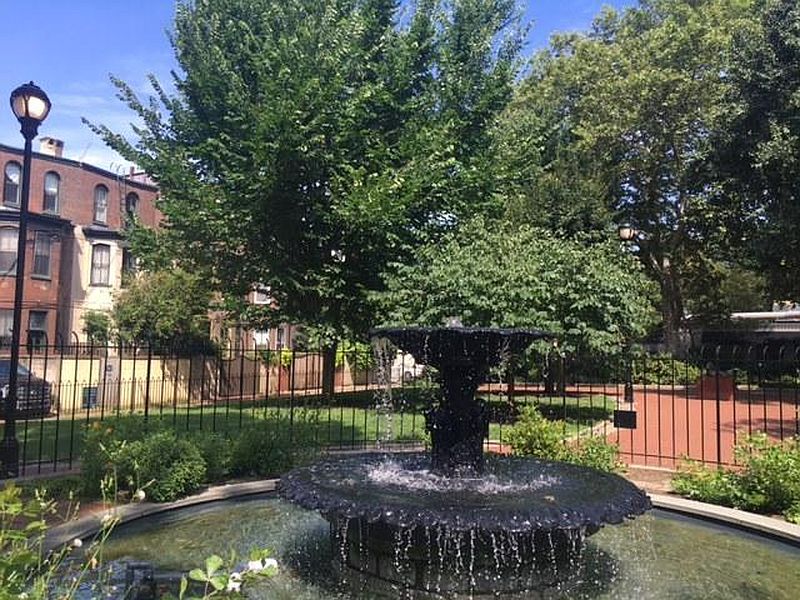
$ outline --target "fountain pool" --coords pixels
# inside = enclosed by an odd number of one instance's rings
[[[620,600],[684,600],[691,598],[727,600],[794,600],[800,585],[800,548],[656,509],[633,521],[603,529],[586,541],[579,582],[572,582],[568,590],[553,589],[552,598]],[[376,598],[371,593],[342,586],[332,565],[335,552],[329,541],[329,524],[314,511],[301,509],[272,495],[260,497],[220,502],[201,507],[180,510],[120,526],[105,546],[105,558],[111,561],[125,560],[149,561],[161,572],[185,571],[201,565],[207,556],[235,550],[241,557],[253,547],[272,547],[281,567],[277,576],[251,587],[247,597],[268,600],[348,600]]]

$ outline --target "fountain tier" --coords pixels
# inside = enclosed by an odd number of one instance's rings
[[[483,467],[483,441],[488,435],[489,423],[484,404],[475,398],[478,386],[485,381],[491,368],[521,353],[535,340],[549,338],[552,334],[530,329],[474,328],[452,327],[410,327],[377,329],[372,332],[374,336],[388,339],[402,349],[412,354],[416,362],[436,368],[440,379],[442,395],[439,405],[431,409],[426,416],[426,426],[431,435],[431,457],[433,469],[445,475],[479,475]]]

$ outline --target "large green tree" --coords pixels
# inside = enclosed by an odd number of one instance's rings
[[[514,0],[418,0],[400,22],[398,2],[391,0],[198,0],[179,4],[172,38],[181,74],[175,77],[176,95],[169,95],[153,80],[159,98],[143,103],[124,82],[115,81],[123,99],[143,122],[132,142],[102,126],[94,127],[111,146],[146,170],[158,182],[166,224],[156,247],[170,244],[180,265],[209,272],[210,284],[229,300],[231,309],[246,310],[240,301],[255,285],[268,286],[276,306],[259,314],[251,306],[247,316],[252,320],[288,321],[316,326],[325,341],[364,331],[373,321],[368,292],[382,288],[381,273],[388,261],[403,261],[417,245],[437,237],[473,213],[491,213],[497,210],[489,129],[508,100],[517,70],[520,41]]]
[[[686,312],[698,312],[687,299],[701,298],[693,291],[714,285],[721,270],[715,264],[729,255],[729,245],[737,243],[746,216],[740,198],[723,193],[714,166],[714,153],[736,111],[730,78],[733,34],[752,22],[749,0],[648,0],[620,14],[605,8],[588,34],[556,36],[548,52],[538,58],[530,78],[524,82],[511,109],[529,113],[532,127],[520,129],[521,120],[512,118],[511,134],[524,142],[514,146],[534,161],[531,186],[512,179],[512,190],[527,203],[532,222],[567,230],[593,223],[602,226],[608,212],[620,223],[630,223],[640,234],[632,247],[661,291],[661,313],[667,342],[675,348]],[[560,192],[558,220],[548,223],[548,181]]]
[[[421,247],[413,264],[400,266],[388,279],[388,290],[381,295],[385,323],[396,325],[438,325],[455,316],[468,326],[535,327],[556,333],[566,350],[610,354],[647,333],[657,317],[652,302],[656,294],[653,283],[644,275],[639,264],[614,241],[590,244],[557,238],[546,230],[484,222],[480,219],[461,228],[440,242]]]
[[[735,89],[733,95],[739,109],[731,126],[731,134],[720,144],[719,161],[723,183],[730,194],[743,194],[747,205],[756,217],[757,230],[750,247],[759,269],[767,276],[771,298],[778,300],[800,300],[800,5],[794,0],[756,0],[756,17],[749,27],[739,30],[734,43],[734,59],[730,74]]]

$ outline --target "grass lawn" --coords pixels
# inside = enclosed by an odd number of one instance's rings
[[[324,446],[345,447],[373,443],[380,439],[399,441],[423,440],[425,436],[424,401],[413,388],[402,393],[394,406],[403,408],[387,414],[376,411],[373,392],[337,394],[335,405],[328,405],[319,397],[273,398],[255,403],[233,401],[206,406],[151,406],[148,418],[162,421],[181,432],[212,431],[234,436],[239,429],[256,424],[283,427],[292,414],[297,416],[296,427],[313,428],[304,432],[303,439],[312,439]],[[41,462],[45,470],[49,463],[68,462],[80,457],[85,427],[102,419],[98,410],[88,414],[17,421],[17,432],[21,455],[28,466],[26,472],[35,468],[29,465]],[[601,396],[566,397],[519,396],[515,398],[516,409],[536,403],[548,418],[563,421],[565,437],[572,437],[609,418],[614,407],[614,400]],[[491,416],[490,440],[503,442],[505,430],[513,423],[514,413],[505,396],[489,395],[487,399]],[[105,416],[116,414],[107,410]]]

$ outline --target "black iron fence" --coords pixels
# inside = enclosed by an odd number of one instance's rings
[[[233,436],[244,428],[275,425],[306,429],[303,437],[328,447],[352,448],[384,444],[424,444],[427,438],[424,414],[438,391],[435,373],[408,354],[394,353],[379,365],[369,351],[340,349],[333,364],[332,387],[325,385],[323,353],[284,349],[238,348],[230,350],[139,347],[117,345],[65,344],[23,349],[16,416],[21,475],[50,472],[77,467],[86,428],[112,417],[134,414],[188,432],[207,430]],[[800,434],[800,348],[766,345],[747,347],[704,347],[681,359],[663,354],[620,354],[616,357],[542,355],[515,365],[513,373],[496,369],[478,390],[488,403],[491,419],[487,450],[509,453],[508,430],[527,406],[537,406],[545,416],[558,422],[568,443],[580,444],[588,436],[602,436],[619,446],[622,459],[630,464],[673,467],[686,458],[717,464],[735,464],[734,446],[744,437],[762,432],[779,441]],[[0,354],[0,387],[8,377],[9,359]]]

